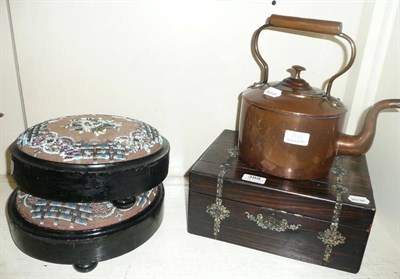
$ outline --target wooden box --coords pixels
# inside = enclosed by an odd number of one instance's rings
[[[249,167],[238,159],[237,132],[225,130],[206,151],[193,166],[190,171],[188,218],[188,231],[194,234],[216,239],[307,262],[355,273],[359,271],[375,212],[375,205],[365,156],[337,156],[328,176],[315,180],[288,180],[271,176]]]

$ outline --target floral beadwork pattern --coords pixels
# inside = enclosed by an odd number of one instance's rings
[[[121,209],[114,206],[111,202],[89,203],[80,203],[62,202],[43,199],[28,194],[18,190],[16,198],[17,209],[22,216],[28,221],[39,226],[62,230],[84,230],[106,226],[120,222],[139,213],[151,204],[158,192],[158,188],[156,187],[136,196],[135,205],[127,209]]]
[[[114,129],[118,130],[121,128],[122,124],[121,122],[116,122],[115,119],[111,119],[107,120],[100,117],[96,118],[97,117],[82,117],[78,118],[74,118],[70,120],[70,123],[61,127],[76,131],[79,131],[79,133],[88,132],[94,133],[97,137],[101,134],[105,134],[108,128],[109,129]]]
[[[160,147],[163,143],[163,139],[156,129],[146,123],[133,119],[112,117],[107,119],[103,116],[90,116],[59,118],[38,124],[30,128],[20,135],[17,142],[21,150],[33,153],[32,155],[36,157],[46,157],[46,155],[57,155],[62,158],[58,159],[54,157],[50,160],[74,163],[93,164],[100,162],[109,162],[129,160],[134,158],[136,154],[143,153],[142,157],[151,153],[153,148]],[[124,128],[124,132],[119,132]]]

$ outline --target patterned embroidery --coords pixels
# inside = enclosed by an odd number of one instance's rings
[[[79,141],[67,136],[59,136],[59,134],[49,129],[45,122],[34,126],[21,134],[18,140],[19,148],[26,147],[34,149],[34,156],[37,156],[43,152],[48,154],[52,154],[61,156],[63,161],[90,160],[94,162],[98,160],[107,160],[111,162],[125,160],[129,155],[137,153],[143,150],[148,154],[151,152],[151,148],[157,144],[162,145],[163,140],[156,129],[145,123],[134,119],[124,118],[125,121],[131,122],[136,124],[138,128],[132,131],[126,136],[120,136],[101,142],[94,141],[90,142]],[[121,122],[116,122],[114,118],[107,120],[101,118],[87,117],[78,118],[69,119],[70,123],[61,127],[76,131],[80,133],[88,132],[93,133],[97,136],[104,133],[109,129],[119,130],[121,126]],[[51,121],[46,123],[53,123],[61,120],[61,118]]]
[[[42,199],[25,193],[19,190],[17,196],[17,203],[20,213],[22,209],[21,206],[26,208],[31,215],[28,217],[33,220],[39,220],[40,225],[44,224],[46,219],[51,219],[56,227],[63,221],[67,223],[70,229],[79,229],[83,227],[87,227],[92,222],[96,222],[96,219],[116,218],[113,222],[122,220],[124,213],[133,210],[142,209],[146,206],[150,205],[151,201],[150,197],[154,197],[157,193],[157,187],[144,192],[140,195],[136,196],[136,201],[134,205],[127,209],[119,209],[109,202],[91,203],[79,203],[61,202]]]

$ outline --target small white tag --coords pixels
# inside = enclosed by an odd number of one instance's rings
[[[273,87],[270,87],[266,89],[265,88],[264,93],[265,95],[275,98],[281,96],[282,91]]]
[[[253,175],[248,174],[244,174],[242,177],[242,181],[243,180],[251,182],[260,184],[264,184],[266,182],[266,178]]]
[[[355,203],[364,204],[368,204],[371,202],[368,199],[368,198],[360,196],[349,195],[348,198],[351,202]]]
[[[310,135],[309,133],[299,132],[290,130],[286,130],[285,133],[284,138],[284,142],[287,143],[291,144],[304,146],[308,146]]]

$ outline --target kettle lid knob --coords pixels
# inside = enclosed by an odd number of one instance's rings
[[[288,70],[291,74],[291,76],[287,78],[285,78],[282,82],[278,83],[283,87],[281,88],[277,88],[285,91],[290,92],[296,96],[302,96],[302,97],[306,96],[319,97],[325,94],[321,90],[317,90],[318,94],[315,89],[309,85],[309,83],[300,77],[301,70],[302,71],[307,70],[302,66],[298,65],[294,65]]]
[[[305,71],[306,69],[302,66],[298,65],[294,65],[291,67],[295,72],[293,76],[294,79],[300,79],[300,73],[301,71]]]

